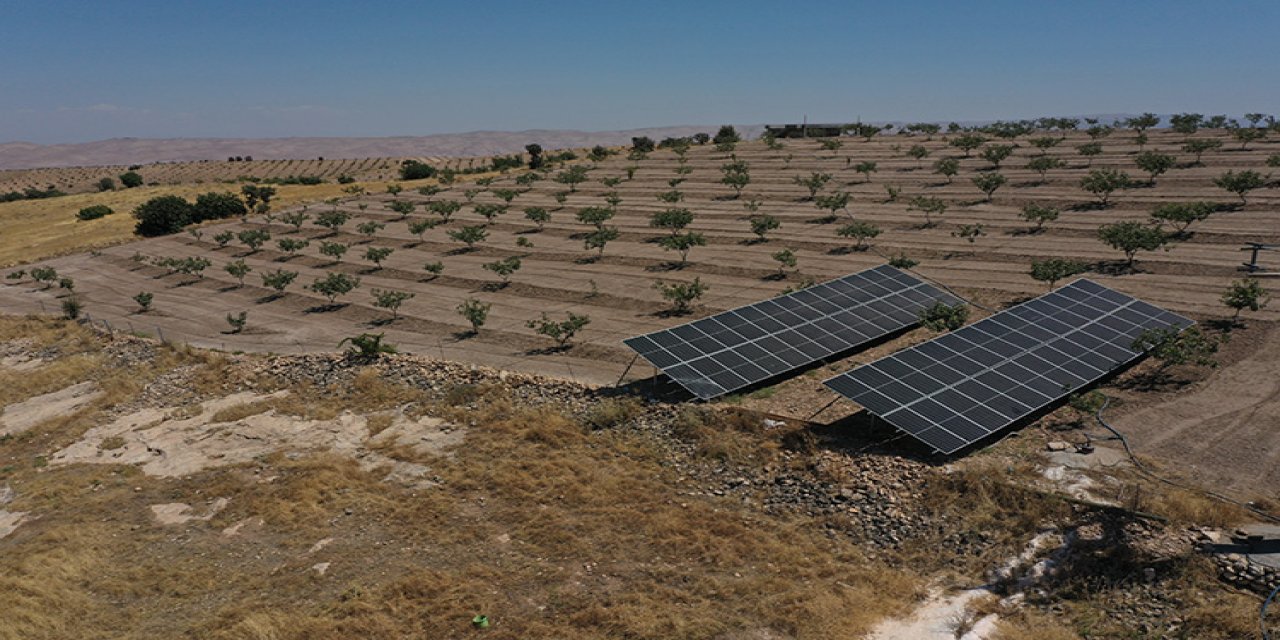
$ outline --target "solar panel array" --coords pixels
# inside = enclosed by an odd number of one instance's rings
[[[884,265],[675,327],[628,339],[623,342],[698,398],[711,399],[797,369],[874,340],[917,323],[920,310],[940,301],[950,304],[958,302],[955,297],[893,267]]]
[[[1066,286],[962,328],[827,380],[824,384],[941,453],[953,453],[1036,412],[1137,359],[1141,354],[1131,348],[1134,339],[1146,328],[1189,327],[1193,321],[1082,278]]]

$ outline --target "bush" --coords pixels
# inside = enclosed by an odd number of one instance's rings
[[[125,188],[134,188],[140,186],[144,183],[143,177],[137,172],[131,170],[118,176],[121,183]]]
[[[402,180],[416,180],[430,178],[435,176],[437,172],[435,168],[427,164],[417,160],[410,159],[403,161],[398,172]]]
[[[343,339],[337,346],[351,345],[348,352],[362,358],[370,359],[375,358],[382,354],[394,354],[398,351],[392,344],[383,342],[384,333],[374,334],[363,333],[358,335]]]
[[[115,187],[115,183],[113,179],[109,177],[104,177],[98,181],[97,186],[100,191],[112,191]]]
[[[92,220],[101,218],[114,212],[109,206],[101,205],[94,205],[80,209],[77,214],[77,218],[82,221]]]
[[[316,279],[307,289],[326,297],[331,305],[335,303],[337,297],[347,294],[359,286],[361,280],[347,274],[338,272],[330,272],[323,278]]]
[[[191,203],[178,196],[169,195],[152,198],[134,209],[133,215],[137,220],[134,233],[146,237],[151,237],[175,233],[194,221],[195,209]]]
[[[696,277],[692,282],[683,282],[671,283],[655,282],[654,287],[663,298],[671,302],[673,306],[672,312],[676,314],[684,314],[691,310],[692,303],[701,298],[704,293],[710,288]]]
[[[192,222],[200,222],[210,220],[217,220],[246,215],[248,210],[244,202],[239,196],[226,192],[222,193],[210,192],[198,196],[194,205]]]
[[[556,341],[557,347],[563,349],[576,334],[590,322],[589,316],[568,312],[566,320],[556,321],[549,319],[545,311],[539,319],[527,321],[526,326],[535,330],[536,334],[544,335]]]
[[[969,317],[969,309],[964,303],[958,303],[952,306],[940,301],[927,308],[920,310],[919,320],[922,325],[936,332],[956,330],[963,326]]]

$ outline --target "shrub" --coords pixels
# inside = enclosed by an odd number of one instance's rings
[[[100,191],[112,191],[115,187],[115,183],[113,179],[109,177],[103,177],[98,181],[97,186]]]
[[[488,236],[487,230],[482,226],[467,226],[460,229],[448,231],[448,236],[453,240],[464,243],[468,249],[472,248],[477,243],[486,240]]]
[[[225,317],[230,327],[230,333],[235,334],[241,333],[244,329],[247,323],[247,311],[240,311],[239,313],[235,314],[228,313]]]
[[[881,234],[880,228],[873,224],[861,221],[858,221],[841,227],[836,233],[840,236],[847,238],[853,238],[857,240],[855,247],[855,251],[861,251],[866,249],[866,240],[874,238]]]
[[[756,235],[759,242],[765,242],[767,233],[780,227],[781,223],[776,217],[768,214],[761,214],[750,217],[749,221],[751,232]]]
[[[192,222],[223,219],[246,215],[248,210],[243,200],[237,194],[210,192],[198,196],[193,207]]]
[[[381,269],[382,263],[387,258],[393,253],[394,249],[390,247],[377,247],[371,246],[366,249],[364,259],[374,263],[376,268]]]
[[[889,265],[898,269],[911,269],[919,264],[917,261],[908,257],[905,254],[901,253],[896,256],[892,257],[888,262]]]
[[[1168,236],[1158,227],[1150,226],[1134,221],[1127,221],[1101,226],[1098,230],[1098,236],[1100,240],[1115,249],[1120,250],[1124,253],[1127,266],[1132,267],[1137,252],[1141,250],[1152,251],[1165,246],[1168,241]]]
[[[194,207],[186,200],[177,196],[167,195],[153,198],[135,208],[132,215],[136,218],[135,233],[145,237],[151,237],[176,233],[192,222],[195,214]]]
[[[528,207],[524,209],[525,218],[535,223],[539,229],[542,229],[546,222],[550,221],[550,213],[543,207]]]
[[[794,252],[788,248],[775,252],[771,255],[772,259],[779,263],[779,276],[785,275],[785,268],[795,268],[797,264],[797,258]]]
[[[100,204],[94,205],[80,209],[77,214],[77,219],[84,221],[92,220],[102,218],[115,212],[109,206]]]
[[[338,348],[349,345],[348,353],[364,359],[372,359],[384,354],[393,354],[397,353],[396,347],[389,343],[384,342],[384,333],[375,334],[363,333],[356,336],[348,337],[339,342]]]
[[[1234,310],[1233,319],[1237,319],[1244,308],[1255,312],[1265,307],[1269,300],[1269,296],[1258,280],[1254,279],[1247,279],[1232,282],[1221,298],[1224,305]]]
[[[1054,221],[1058,219],[1060,212],[1057,208],[1034,204],[1025,205],[1019,215],[1022,219],[1034,224],[1033,232],[1041,232],[1045,223]]]
[[[30,274],[33,280],[38,283],[43,283],[45,289],[50,288],[58,279],[58,275],[56,269],[52,267],[35,267],[30,270]]]
[[[277,295],[282,294],[286,289],[296,278],[299,273],[278,269],[274,272],[261,274],[263,285],[276,291]]]
[[[255,252],[260,249],[262,245],[269,240],[271,236],[267,231],[260,229],[249,229],[238,232],[237,236],[238,240]]]
[[[438,261],[430,263],[425,263],[423,269],[434,277],[437,277],[442,274],[444,270],[443,262]]]
[[[417,180],[430,178],[435,176],[437,172],[435,168],[418,160],[409,159],[402,162],[398,172],[401,180]]]
[[[686,263],[688,254],[692,248],[699,246],[704,246],[708,243],[705,237],[702,233],[694,232],[689,232],[681,234],[675,234],[663,237],[660,239],[658,244],[665,250],[670,251],[677,251],[681,257],[680,262],[682,265]]]
[[[123,187],[128,188],[134,188],[140,186],[145,182],[142,176],[136,172],[132,170],[118,176],[119,179]]]
[[[63,299],[61,303],[61,310],[65,319],[72,320],[79,318],[83,308],[82,303],[73,295]]]
[[[1174,326],[1164,328],[1153,328],[1144,330],[1133,340],[1132,348],[1160,361],[1159,372],[1169,367],[1186,364],[1193,364],[1199,366],[1216,367],[1217,363],[1212,356],[1218,352],[1220,341],[1205,334],[1197,327],[1192,327],[1182,330]]]
[[[508,282],[511,275],[520,269],[521,265],[521,259],[516,256],[512,256],[492,262],[483,264],[481,268],[490,271],[499,276],[504,284]]]
[[[239,286],[243,287],[245,276],[253,270],[242,260],[237,260],[226,265],[224,269],[229,274],[237,279]]]

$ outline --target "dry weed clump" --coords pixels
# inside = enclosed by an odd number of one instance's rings
[[[758,415],[745,410],[698,407],[682,407],[672,425],[673,435],[693,444],[697,455],[708,458],[738,464],[749,464],[763,461],[773,456],[785,443],[795,439],[795,432],[789,431],[775,435],[765,434],[765,427]]]

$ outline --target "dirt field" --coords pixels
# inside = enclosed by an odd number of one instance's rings
[[[669,316],[653,282],[700,279],[711,286],[693,317],[766,298],[809,278],[821,280],[880,264],[899,252],[921,261],[917,271],[992,309],[1045,290],[1026,274],[1030,260],[1051,255],[1093,263],[1092,279],[1199,320],[1222,318],[1221,292],[1238,273],[1244,241],[1280,242],[1274,211],[1280,195],[1273,187],[1250,192],[1247,204],[1216,213],[1167,251],[1139,254],[1136,273],[1117,274],[1120,254],[1095,239],[1097,226],[1119,220],[1144,220],[1158,203],[1204,199],[1230,206],[1239,199],[1211,184],[1226,169],[1266,171],[1265,158],[1280,149],[1280,142],[1265,140],[1242,152],[1233,141],[1203,157],[1203,166],[1179,166],[1148,186],[1117,192],[1109,208],[1097,208],[1078,182],[1088,169],[1074,147],[1089,140],[1075,133],[1047,153],[1064,158],[1070,168],[1050,171],[1044,183],[1024,165],[1039,151],[1024,143],[1000,169],[1009,181],[988,203],[969,180],[989,164],[977,157],[961,160],[961,171],[951,184],[928,168],[940,156],[962,157],[942,140],[891,136],[869,142],[848,139],[839,151],[822,150],[815,141],[788,141],[776,152],[758,141],[739,145],[735,155],[750,167],[751,181],[739,199],[719,180],[726,155],[707,146],[690,149],[682,204],[697,216],[689,229],[705,234],[708,246],[694,248],[682,269],[654,243],[663,233],[648,226],[648,216],[671,206],[658,200],[680,165],[673,151],[658,151],[636,162],[617,156],[600,163],[561,208],[552,196],[566,187],[549,179],[537,182],[488,227],[489,238],[467,252],[445,232],[485,221],[469,206],[418,242],[384,193],[343,201],[339,206],[355,217],[335,236],[309,222],[300,229],[261,219],[204,228],[201,240],[182,234],[51,260],[60,274],[72,277],[88,314],[114,327],[220,349],[289,352],[334,349],[341,339],[362,332],[385,332],[387,340],[410,352],[603,384],[615,383],[633,357],[620,340],[690,319]],[[752,395],[746,402],[793,415],[804,414],[833,398],[819,386],[825,376],[927,336],[920,331]],[[853,196],[847,213],[882,229],[869,251],[850,251],[853,242],[834,233],[846,221],[828,222],[792,178],[817,171],[835,176],[821,193],[847,191]],[[573,218],[585,206],[603,206],[610,190],[622,199],[610,224],[621,232],[596,261],[582,243],[589,228]],[[568,311],[590,315],[591,322],[568,351],[550,351],[553,343],[524,325],[542,312],[560,318]],[[0,306],[11,312],[57,311],[59,290],[38,291],[29,280],[8,281],[0,290]],[[302,287],[334,270],[360,276],[362,286],[334,308]],[[1092,160],[1092,168],[1115,167],[1144,178],[1131,159],[1138,149],[1128,131],[1101,140],[1106,152]],[[203,255],[214,262],[203,278],[168,274],[133,258]],[[268,229],[273,238],[264,249],[253,253],[238,243],[220,249],[210,240],[219,231],[247,227]],[[754,198],[782,224],[762,243],[753,242],[744,202]],[[414,292],[395,322],[370,304],[372,288]],[[455,307],[469,297],[492,303],[489,321],[472,337]],[[1029,202],[1059,207],[1063,215],[1037,234],[1016,213]],[[934,228],[922,228],[923,214],[907,205],[916,194],[941,198],[950,206]],[[278,268],[299,272],[285,296],[272,299],[258,275]],[[522,267],[505,287],[481,265],[510,256],[522,257]],[[1189,165],[1180,135],[1156,131],[1146,148],[1174,154]],[[799,269],[780,280],[771,254],[786,247],[796,251]],[[336,263],[317,254],[320,240],[351,243],[344,260]],[[242,289],[221,268],[237,258],[254,267]],[[394,249],[380,270],[360,259],[367,244]],[[275,250],[277,238],[307,238],[311,245],[293,258]],[[549,209],[552,219],[540,232],[520,211],[533,205]],[[248,331],[227,335],[226,313],[248,310]],[[952,234],[965,224],[982,224],[986,235],[971,243]],[[131,298],[141,290],[155,293],[154,310],[141,314]],[[419,204],[409,220],[424,218],[427,198],[407,190],[397,198]],[[387,224],[372,239],[355,233],[357,223],[372,220]],[[1280,319],[1280,304],[1250,317],[1262,327]],[[462,202],[469,183],[429,198]],[[922,164],[902,153],[915,143],[933,153]],[[651,367],[639,362],[625,377],[634,380],[653,375]],[[833,421],[857,409],[842,403],[822,416]],[[866,160],[878,163],[869,181],[853,167]],[[439,260],[446,266],[441,277],[429,276],[422,265]],[[514,188],[514,175],[496,180],[490,189]],[[491,192],[479,192],[474,203],[501,203]],[[1194,424],[1196,411],[1167,407]],[[1151,450],[1181,455],[1156,438]],[[888,201],[886,185],[902,189],[896,201]],[[1213,379],[1199,392],[1215,398]],[[599,180],[621,178],[612,189]],[[1216,377],[1237,375],[1227,366]],[[1280,254],[1263,257],[1280,266]],[[1260,354],[1254,367],[1268,367]],[[1276,342],[1272,331],[1261,344]]]

